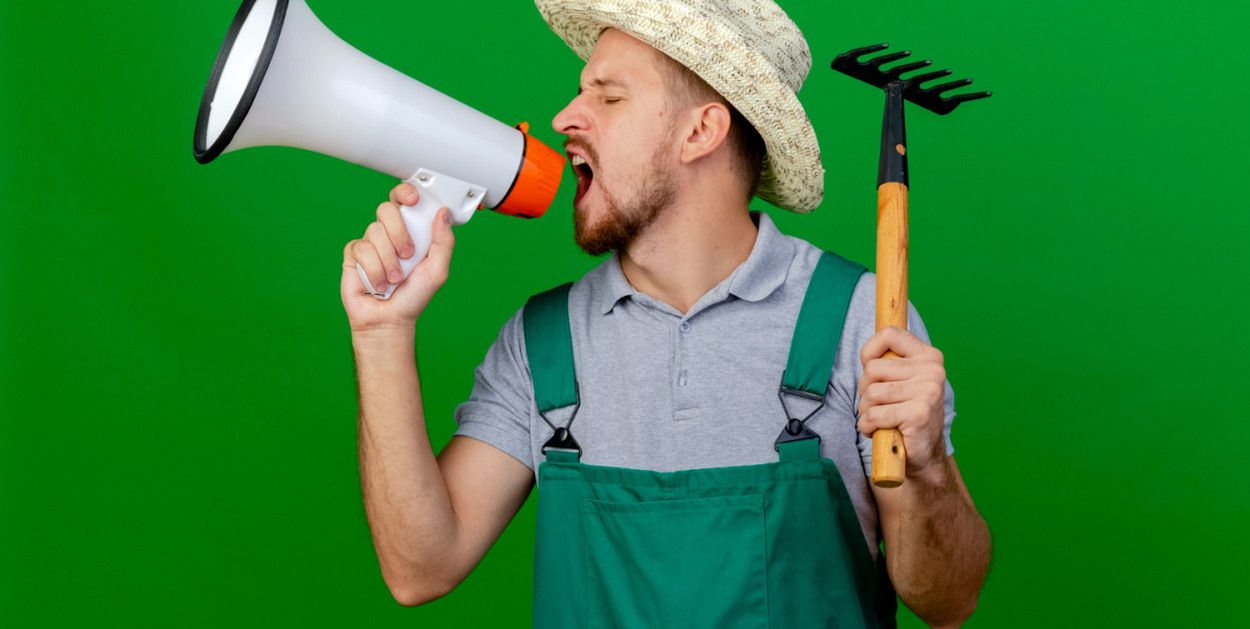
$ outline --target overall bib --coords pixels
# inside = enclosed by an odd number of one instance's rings
[[[534,627],[538,629],[637,628],[711,629],[829,627],[895,627],[895,597],[881,560],[873,561],[847,490],[832,460],[820,457],[820,437],[804,424],[822,407],[851,293],[864,267],[826,251],[816,267],[801,306],[779,392],[777,463],[661,472],[581,463],[581,449],[568,429],[577,413],[544,446],[545,461],[540,464],[534,583]],[[579,404],[569,323],[567,284],[532,297],[522,313],[528,358],[539,413]],[[788,394],[822,402],[803,419],[791,418],[785,402]]]

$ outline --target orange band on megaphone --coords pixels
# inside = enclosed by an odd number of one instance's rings
[[[504,214],[529,218],[534,218],[543,215],[554,199],[563,175],[566,158],[526,132],[529,126],[522,122],[523,127],[519,126],[525,138],[525,149],[522,164],[512,188],[494,210]]]

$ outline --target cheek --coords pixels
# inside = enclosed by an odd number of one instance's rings
[[[626,116],[621,112],[621,116],[614,118],[606,116],[601,118],[597,140],[600,162],[603,166],[602,173],[596,173],[596,180],[601,176],[604,183],[634,184],[652,170],[656,150],[663,142],[669,142],[668,121],[663,112],[648,111],[645,116],[637,114]]]
[[[617,134],[612,141],[607,162],[611,165],[611,175],[616,179],[631,179],[650,170],[658,140],[650,130],[635,129],[625,133]]]

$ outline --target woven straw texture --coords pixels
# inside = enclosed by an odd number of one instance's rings
[[[767,0],[536,0],[536,6],[553,31],[583,60],[588,59],[602,31],[609,27],[621,30],[659,50],[696,73],[730,102],[759,131],[767,148],[758,196],[780,207],[805,214],[820,205],[823,192],[823,171],[816,134],[796,94],[811,68],[811,53],[800,30],[778,5]]]

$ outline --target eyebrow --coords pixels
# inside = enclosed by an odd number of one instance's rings
[[[588,82],[591,87],[613,87],[626,88],[627,86],[624,82],[616,79],[595,78]],[[583,88],[579,86],[577,94],[581,94],[583,92]]]

